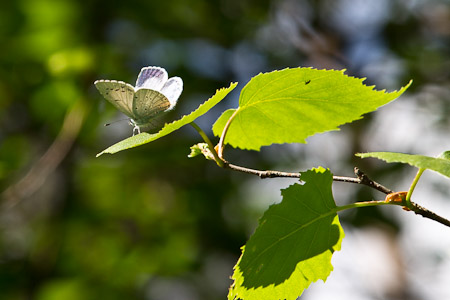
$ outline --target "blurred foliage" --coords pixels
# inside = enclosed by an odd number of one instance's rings
[[[120,123],[104,128],[103,124],[112,120],[116,112],[96,91],[92,84],[95,79],[116,79],[133,83],[141,67],[151,65],[165,66],[171,76],[182,76],[185,88],[178,105],[168,119],[187,113],[232,81],[239,81],[241,87],[258,72],[297,66],[340,69],[347,68],[349,74],[364,77],[383,88],[398,88],[411,78],[415,80],[412,90],[437,99],[442,108],[435,111],[443,126],[448,126],[450,9],[446,1],[383,1],[380,10],[371,9],[370,4],[355,6],[348,0],[297,1],[293,0],[271,1],[180,0],[162,1],[132,0],[127,1],[20,0],[1,2],[0,7],[0,172],[2,198],[0,217],[0,299],[172,299],[179,293],[183,299],[224,299],[233,266],[260,213],[245,205],[240,187],[247,177],[219,169],[213,163],[197,158],[188,160],[189,147],[201,140],[190,127],[151,144],[112,156],[94,157],[99,151],[131,134],[131,127]],[[250,153],[240,153],[236,158],[245,165],[273,169],[273,160]],[[205,123],[199,123],[207,132],[222,108],[236,107],[236,97],[229,97],[216,112],[204,117]],[[371,118],[352,127],[354,153],[361,151],[361,130]],[[358,223],[365,211],[358,211],[358,215],[346,221]],[[370,18],[354,18],[370,9]],[[82,127],[70,126],[72,120],[82,121]],[[352,169],[354,159],[349,152],[347,164]],[[438,83],[443,89],[426,89]],[[373,215],[384,218],[378,210]]]

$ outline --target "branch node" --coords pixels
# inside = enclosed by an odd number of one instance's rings
[[[391,190],[376,182],[372,180],[362,171],[357,167],[355,167],[354,170],[354,172],[358,179],[360,184],[366,185],[376,189],[386,194],[390,194],[395,192]]]
[[[368,176],[357,167],[354,167],[354,172],[358,179],[359,179],[361,184],[368,185],[372,185],[373,181],[368,178]]]

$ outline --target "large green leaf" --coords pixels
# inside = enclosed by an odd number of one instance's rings
[[[213,127],[214,134],[220,136],[228,120],[233,116],[224,142],[238,148],[253,150],[259,150],[261,146],[266,146],[275,143],[306,143],[305,139],[314,134],[332,130],[338,130],[338,126],[361,118],[361,115],[375,110],[379,107],[399,97],[411,83],[396,92],[388,93],[384,91],[375,91],[373,86],[367,86],[363,84],[364,79],[355,78],[344,75],[344,71],[328,70],[319,70],[308,68],[295,68],[256,75],[244,88],[241,93],[238,108],[226,111],[216,122]]]
[[[236,87],[237,83],[231,83],[229,87],[220,89],[215,92],[217,93],[201,105],[194,111],[188,115],[183,116],[181,119],[165,125],[159,132],[152,134],[144,132],[121,141],[108,148],[97,155],[97,157],[105,153],[113,154],[123,150],[139,146],[153,141],[167,135],[183,126],[192,122],[197,118],[204,114],[223,99],[224,97]]]
[[[377,158],[385,161],[389,163],[396,162],[402,163],[406,163],[419,168],[429,169],[438,172],[446,177],[450,177],[450,160],[448,157],[450,152],[446,151],[437,158],[420,155],[414,155],[401,153],[385,152],[357,153],[356,155],[362,158],[372,157],[373,158]]]
[[[333,179],[329,170],[318,168],[300,174],[305,185],[295,184],[282,191],[283,200],[280,204],[272,205],[265,213],[259,223],[258,227],[243,249],[242,255],[235,267],[233,277],[234,283],[230,289],[228,299],[258,300],[263,299],[280,299],[295,300],[313,282],[321,279],[325,281],[332,270],[331,259],[333,252],[340,249],[344,233],[336,213],[336,206],[332,195],[331,186]]]

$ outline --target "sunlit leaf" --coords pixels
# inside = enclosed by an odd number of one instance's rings
[[[265,146],[277,143],[306,143],[306,138],[317,133],[334,130],[338,130],[338,126],[361,118],[361,115],[375,110],[379,107],[397,98],[409,87],[410,83],[398,91],[389,93],[375,90],[373,86],[367,86],[363,84],[364,79],[351,77],[344,75],[344,71],[328,70],[319,70],[308,68],[294,68],[260,74],[251,79],[241,92],[238,108],[227,110],[215,123],[213,129],[215,135],[220,136],[227,122],[233,116],[226,136],[225,143],[242,149],[259,150],[261,146]]]
[[[300,174],[305,185],[295,184],[282,191],[283,201],[279,204],[273,205],[266,211],[253,235],[243,249],[243,253],[237,264],[233,275],[234,283],[229,292],[228,299],[258,300],[263,299],[280,299],[295,300],[313,282],[321,279],[325,281],[332,270],[331,259],[333,253],[340,249],[344,233],[336,213],[336,206],[331,192],[332,175],[329,171],[322,168],[318,168]]]
[[[209,148],[207,143],[199,143],[190,147],[191,151],[191,153],[187,156],[190,158],[197,157],[195,156],[203,155],[206,159],[210,160],[214,160],[214,157],[210,149]]]
[[[450,159],[444,157],[448,156],[448,151],[442,154],[437,158],[420,155],[414,155],[401,153],[387,152],[382,152],[360,153],[355,155],[364,158],[369,158],[367,157],[377,158],[385,161],[389,163],[406,163],[419,168],[429,169],[438,172],[446,177],[450,177]]]
[[[187,124],[191,123],[197,118],[204,114],[223,99],[224,97],[236,87],[237,83],[232,83],[228,88],[224,88],[217,90],[215,95],[213,96],[200,106],[194,111],[188,115],[183,116],[181,119],[165,125],[159,132],[152,134],[144,132],[121,141],[108,148],[97,155],[97,157],[103,154],[108,153],[113,154],[123,150],[139,146],[153,141],[169,134]]]

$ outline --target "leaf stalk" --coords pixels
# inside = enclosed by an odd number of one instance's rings
[[[366,207],[382,205],[398,205],[398,204],[390,202],[388,202],[384,200],[377,200],[375,201],[368,201],[358,202],[346,205],[341,206],[337,206],[336,211],[337,212],[349,209],[356,208]]]
[[[223,168],[224,166],[224,161],[220,158],[219,157],[211,141],[206,134],[195,122],[191,122],[190,124],[200,135],[206,143],[207,143],[210,150],[214,157],[214,159],[216,163],[218,166]]]
[[[406,205],[408,208],[412,208],[411,197],[414,190],[422,174],[425,170],[425,168],[419,168],[419,169],[409,189],[405,199]]]
[[[224,127],[218,145],[218,154],[219,158],[223,160],[224,143],[227,132],[231,123],[239,110],[239,108],[237,108],[228,120]]]

